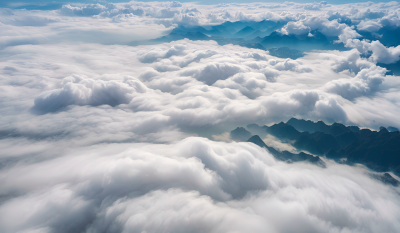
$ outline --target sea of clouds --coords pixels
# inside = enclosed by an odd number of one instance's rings
[[[370,2],[344,5],[331,5],[325,2],[303,4],[287,2],[279,4],[256,3],[244,4],[197,5],[192,3],[166,2],[131,2],[114,4],[109,3],[64,5],[61,9],[52,11],[15,10],[0,8],[0,226],[2,232],[286,232],[400,232],[400,188],[386,185],[370,177],[371,171],[361,166],[348,166],[325,160],[327,169],[304,163],[288,164],[277,160],[264,149],[250,143],[231,141],[228,131],[251,123],[264,124],[280,123],[293,117],[354,125],[374,129],[384,126],[400,127],[400,78],[389,74],[376,63],[390,64],[400,60],[400,47],[386,47],[379,42],[362,40],[354,29],[376,32],[384,26],[400,27],[400,8],[398,2],[374,4]],[[265,51],[232,45],[219,46],[215,41],[191,41],[186,39],[169,43],[153,45],[129,46],[130,42],[157,38],[168,33],[178,25],[210,25],[230,21],[263,19],[289,21],[280,31],[284,34],[300,34],[317,29],[327,36],[335,36],[348,47],[348,51],[313,51],[296,60],[273,57]],[[350,18],[356,27],[342,23]]]

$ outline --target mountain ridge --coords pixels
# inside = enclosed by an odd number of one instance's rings
[[[378,131],[373,131],[369,129],[361,129],[356,126],[345,126],[339,123],[328,125],[321,121],[315,122],[295,119],[297,118],[293,118],[285,123],[283,122],[269,126],[260,126],[253,124],[247,126],[247,128],[261,132],[263,131],[291,144],[297,149],[338,161],[343,161],[343,159],[349,164],[361,163],[373,170],[384,172],[393,171],[396,175],[400,174],[400,135],[399,131],[390,131],[383,127]],[[390,127],[394,129],[398,128]]]

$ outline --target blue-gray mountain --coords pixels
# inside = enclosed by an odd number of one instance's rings
[[[381,127],[379,131],[375,131],[368,129],[361,129],[356,126],[348,126],[338,123],[328,125],[321,121],[316,122],[296,119],[292,117],[287,123],[282,122],[271,126],[260,126],[253,124],[246,126],[251,131],[261,133],[270,134],[278,138],[291,144],[299,150],[307,151],[312,154],[322,156],[339,161],[344,161],[349,164],[360,163],[376,171],[383,172],[391,171],[400,176],[400,134],[397,128],[391,127]]]
[[[188,26],[180,25],[172,30],[168,35],[148,41],[132,42],[131,45],[164,43],[187,38],[191,40],[215,40],[219,45],[232,44],[250,48],[254,48],[269,51],[271,55],[282,58],[287,58],[296,59],[303,56],[303,52],[314,50],[350,50],[341,43],[338,43],[338,36],[326,36],[318,30],[314,30],[299,35],[291,34],[287,35],[279,32],[282,27],[286,25],[287,21],[278,21],[264,20],[259,22],[253,21],[240,21],[232,22],[228,21],[220,25],[206,26]],[[396,46],[400,44],[400,28],[389,26],[383,26],[378,32],[374,33],[358,30],[354,28],[362,37],[358,39],[379,40],[384,46]],[[394,64],[377,64],[388,69],[391,74],[399,74],[398,66]],[[342,22],[352,26],[356,25],[349,19]]]

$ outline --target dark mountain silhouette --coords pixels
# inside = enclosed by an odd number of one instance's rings
[[[251,133],[244,128],[242,127],[237,127],[237,128],[231,131],[230,134],[231,139],[235,140],[236,141],[246,141],[252,136]]]
[[[383,173],[385,174],[371,174],[371,177],[379,180],[386,184],[388,184],[392,185],[396,187],[399,186],[400,182],[396,179],[392,177],[393,176],[388,173]]]
[[[300,150],[304,150],[316,155],[323,155],[330,159],[339,160],[346,159],[348,164],[360,163],[365,165],[370,168],[381,172],[392,171],[396,174],[400,174],[400,133],[393,127],[390,128],[392,132],[382,126],[379,131],[375,131],[368,129],[361,129],[356,126],[348,126],[338,123],[327,125],[323,121],[314,122],[292,118],[286,123],[281,123],[270,126],[260,126],[253,124],[247,126],[249,129],[263,131],[276,137],[284,141],[288,141],[295,147]]]
[[[289,125],[282,122],[281,123],[270,126],[265,128],[266,132],[280,138],[288,140],[294,140],[300,136],[302,134],[298,131],[294,128],[295,127]]]
[[[251,142],[261,147],[265,148],[276,158],[283,161],[290,162],[295,162],[304,161],[312,163],[319,166],[324,167],[326,166],[324,162],[324,161],[321,160],[319,156],[315,156],[302,152],[298,154],[293,153],[286,151],[279,151],[271,147],[267,146],[264,142],[258,135],[253,135],[252,137],[251,133],[244,128],[242,127],[237,127],[237,128],[231,131],[230,134],[231,139],[235,140],[236,141],[244,141]]]
[[[390,132],[400,131],[399,130],[399,129],[395,127],[390,126],[386,129]]]
[[[313,133],[318,131],[326,133],[328,133],[330,129],[330,127],[325,124],[325,123],[321,121],[315,122],[308,120],[299,120],[295,118],[291,118],[286,124],[293,126],[295,128],[300,131],[308,131],[309,133]]]
[[[267,146],[264,142],[258,135],[254,135],[246,141],[251,142],[261,147],[265,148],[277,159],[288,162],[297,162],[304,161],[312,163],[322,167],[326,167],[325,162],[321,160],[319,156],[315,156],[302,152],[298,154],[296,154],[286,151],[279,151],[271,147]]]

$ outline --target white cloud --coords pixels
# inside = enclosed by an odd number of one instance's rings
[[[128,77],[125,78],[125,83],[110,81],[95,80],[82,78],[78,76],[79,77],[68,77],[63,80],[63,86],[61,89],[57,89],[47,93],[35,99],[32,111],[39,114],[51,112],[55,112],[70,105],[93,105],[91,106],[105,105],[116,106],[120,104],[128,104],[133,97],[129,95],[135,92],[142,93],[146,91],[146,88],[139,80]]]
[[[359,30],[371,32],[375,32],[382,28],[382,25],[377,22],[370,20],[366,21],[362,21],[357,25],[357,29]]]
[[[344,98],[351,100],[360,96],[368,96],[375,93],[379,89],[379,85],[383,82],[385,73],[386,73],[386,69],[376,66],[366,69],[362,69],[354,78],[348,79],[340,79],[332,81],[326,84],[327,91],[340,95]]]
[[[356,48],[360,53],[364,53],[365,54],[370,55],[369,60],[375,63],[383,63],[388,64],[395,63],[400,60],[400,46],[386,47],[379,41],[372,41],[372,42],[364,40],[361,41],[357,39],[349,39],[346,43],[346,47]]]
[[[371,60],[377,63],[383,63],[387,64],[394,63],[400,60],[400,46],[394,47],[386,47],[382,45],[379,41],[373,41],[370,46],[371,46],[370,49],[372,52],[370,59]]]
[[[394,233],[400,224],[398,217],[400,207],[395,188],[387,186],[365,175],[365,169],[329,163],[326,169],[307,164],[287,164],[277,161],[263,149],[249,143],[230,143],[213,142],[200,138],[189,138],[179,143],[170,145],[128,144],[111,145],[86,148],[39,163],[26,163],[1,171],[2,189],[3,194],[19,193],[0,207],[0,223],[5,232],[39,229],[43,231],[55,231],[59,232],[80,231],[95,232],[105,230],[113,232],[130,231],[157,231],[161,230],[178,231],[190,228],[195,231],[221,232],[219,231],[262,232],[270,230],[277,232],[289,232],[297,228],[302,232],[335,232],[346,229],[352,232],[363,232],[373,228]]]
[[[193,70],[189,70],[181,74],[183,75],[187,75],[191,74],[194,78],[207,84],[207,85],[211,85],[213,84],[218,80],[223,80],[233,75],[242,71],[240,67],[232,64],[226,63],[214,63],[212,64],[208,64],[203,68],[199,70],[197,69]]]
[[[306,34],[311,30],[310,27],[304,25],[302,22],[298,21],[299,22],[288,22],[281,30],[282,33],[287,35],[290,34],[301,35]]]

